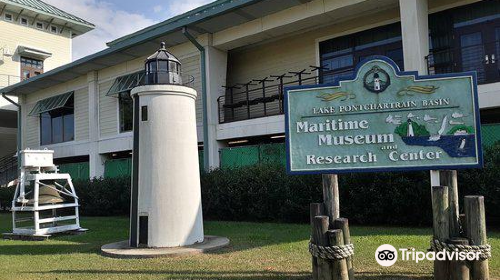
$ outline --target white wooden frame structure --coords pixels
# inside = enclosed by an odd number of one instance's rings
[[[70,175],[65,173],[58,173],[57,167],[52,162],[52,155],[53,151],[44,150],[40,151],[32,150],[25,150],[21,152],[22,156],[22,164],[19,178],[12,203],[12,216],[13,234],[39,236],[48,235],[56,233],[81,229],[79,221],[78,200]],[[68,202],[39,205],[40,186],[48,187],[59,193],[72,198],[72,202]],[[65,208],[74,208],[74,215],[57,216],[57,209],[62,209]],[[32,185],[33,198],[32,205],[26,205],[28,202],[25,191],[26,187]],[[44,218],[40,218],[40,211],[52,210],[52,217]],[[33,216],[26,218],[17,218],[17,214],[22,212],[31,212]],[[22,227],[18,226],[19,222],[33,221],[33,226]],[[56,223],[60,221],[70,221],[74,219],[73,223],[58,226]],[[53,181],[53,185],[49,185],[43,182],[47,180]],[[64,186],[56,181],[65,181]],[[27,158],[34,155],[35,160]],[[38,167],[33,165],[38,163]],[[45,225],[50,223],[50,226]]]

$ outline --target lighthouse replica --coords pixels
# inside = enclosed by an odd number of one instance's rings
[[[204,242],[198,153],[195,108],[197,93],[194,89],[182,85],[181,64],[178,59],[167,51],[163,42],[160,49],[145,61],[145,84],[132,89],[131,93],[134,103],[133,168],[131,198],[131,217],[129,247],[140,247],[157,248],[186,246]]]

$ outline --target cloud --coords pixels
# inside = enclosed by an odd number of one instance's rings
[[[188,11],[194,9],[198,7],[214,1],[214,0],[187,0],[183,1],[170,1],[167,5],[168,8],[167,11],[170,16],[174,16]]]
[[[76,37],[73,41],[73,61],[87,55],[91,54],[106,48],[105,43],[120,37],[131,33],[156,23],[156,21],[148,18],[141,14],[133,13],[118,9],[112,4],[107,2],[92,0],[43,0],[46,2],[63,10],[86,20],[96,25],[95,29],[85,34]]]
[[[153,13],[148,16],[133,11],[134,5],[143,5],[144,2],[132,0],[133,2],[128,3],[115,0],[109,0],[105,1],[97,0],[43,0],[46,2],[60,9],[84,19],[96,25],[95,29],[77,37],[73,41],[73,61],[106,48],[106,43],[115,39],[129,34],[174,16],[188,11],[200,6],[215,1],[213,0],[185,0],[181,1],[173,0],[156,0],[159,4],[153,6]],[[128,11],[122,9],[128,6]],[[120,5],[123,3],[130,5]]]
[[[153,7],[153,11],[156,13],[158,13],[162,11],[163,9],[163,7],[161,5],[157,5]]]

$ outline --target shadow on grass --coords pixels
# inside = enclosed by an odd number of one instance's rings
[[[100,246],[94,246],[91,244],[86,243],[66,245],[56,244],[40,244],[39,241],[22,241],[26,244],[7,245],[1,244],[0,247],[0,255],[48,255],[61,254],[84,253],[89,253],[93,252],[97,253]]]
[[[302,280],[311,279],[311,272],[298,272],[294,273],[274,271],[260,271],[256,270],[246,271],[188,271],[166,270],[146,271],[148,270],[130,270],[126,271],[118,270],[52,270],[54,271],[38,272],[44,274],[66,274],[70,275],[75,274],[92,274],[105,276],[106,275],[142,275],[163,275],[168,277],[168,279],[204,279],[241,280],[274,279],[283,279]],[[389,274],[385,275],[370,275],[367,273],[359,273],[355,275],[358,280],[405,280],[409,279],[424,280],[432,280],[432,277],[417,273],[408,273],[405,276]]]

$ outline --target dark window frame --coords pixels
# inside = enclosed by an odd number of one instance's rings
[[[64,107],[52,110],[47,112],[41,113],[39,117],[40,145],[49,145],[73,141],[75,140],[75,130],[74,107],[74,98],[73,96],[69,98]],[[59,131],[54,131],[54,124],[60,117],[60,127]],[[71,127],[66,122],[67,120],[71,121]],[[51,122],[47,122],[48,119]],[[60,133],[60,137],[58,136]]]
[[[500,65],[497,58],[500,54],[500,38],[495,36],[495,32],[499,32],[500,28],[500,3],[495,1],[482,1],[479,2],[435,13],[429,15],[430,48],[430,55],[428,56],[429,74],[443,74],[456,72],[473,71],[477,71],[478,84],[482,84],[495,83],[500,81]],[[475,44],[468,44],[462,40],[475,34],[480,34]]]
[[[119,121],[119,131],[120,133],[124,133],[132,131],[133,127],[133,100],[130,96],[130,91],[124,91],[126,92],[122,92],[118,93],[118,99]]]
[[[22,80],[25,80],[37,75],[42,74],[44,71],[44,61],[39,59],[36,59],[28,57],[21,56],[20,61],[20,66],[21,64],[20,71],[20,75]],[[24,73],[28,73],[25,76]]]
[[[319,42],[319,53],[321,66],[328,68],[330,70],[321,70],[320,75],[320,83],[329,83],[340,77],[351,77],[357,64],[365,58],[375,55],[383,55],[387,56],[390,52],[397,50],[401,50],[401,59],[394,59],[402,71],[404,67],[404,61],[402,58],[402,47],[401,24],[398,22],[392,24],[386,25],[355,33]],[[332,69],[333,63],[341,66]]]

